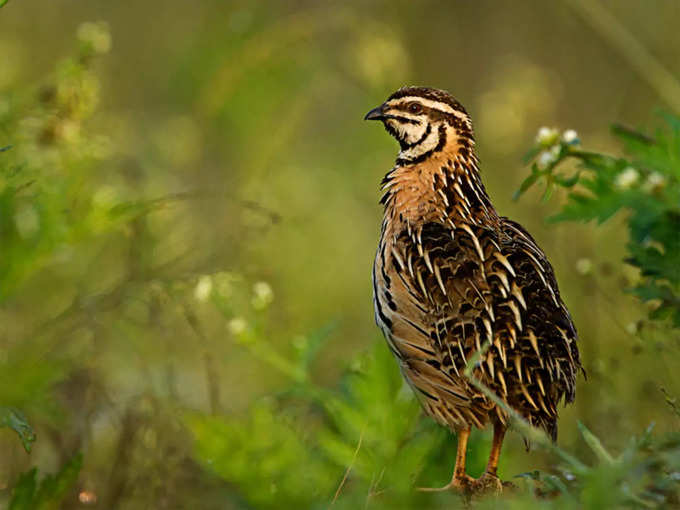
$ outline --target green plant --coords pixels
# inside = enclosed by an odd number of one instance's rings
[[[558,131],[544,128],[539,134],[536,146],[528,153],[528,159],[533,161],[530,175],[524,180],[515,196],[517,198],[535,184],[543,182],[545,186],[544,199],[548,199],[557,187],[567,191],[566,201],[560,212],[550,218],[550,222],[587,221],[596,220],[600,225],[621,210],[627,211],[626,221],[629,237],[625,261],[640,270],[640,280],[629,290],[644,301],[652,301],[651,319],[669,319],[675,327],[680,327],[680,212],[680,118],[665,113],[665,128],[659,129],[651,136],[620,126],[614,126],[613,132],[624,144],[628,157],[618,157],[582,150],[574,132],[566,132],[561,138]],[[563,171],[568,161],[576,161],[579,167],[569,175]]]
[[[413,485],[433,479],[432,469],[448,465],[434,461],[446,440],[446,432],[419,418],[420,412],[411,392],[406,388],[386,348],[379,342],[370,354],[353,361],[339,389],[324,388],[314,383],[310,369],[326,334],[295,340],[295,357],[282,356],[267,339],[263,311],[250,312],[231,295],[211,290],[211,299],[229,322],[233,338],[266,366],[270,366],[288,377],[290,384],[278,394],[254,405],[246,415],[223,417],[192,413],[185,419],[196,440],[196,454],[208,468],[233,484],[248,502],[258,508],[285,507],[321,508],[329,504],[350,508],[362,505],[387,509],[398,503],[406,507],[441,502],[457,497],[450,494],[424,496],[413,491]],[[630,236],[627,261],[640,269],[641,279],[632,291],[643,298],[659,300],[650,318],[680,320],[678,303],[680,240],[677,235],[680,199],[680,121],[667,116],[668,128],[652,138],[621,128],[614,129],[632,155],[630,159],[582,151],[576,133],[543,129],[529,158],[534,160],[531,174],[523,183],[516,198],[537,182],[546,182],[545,200],[558,186],[568,191],[567,203],[551,221],[596,220],[601,223],[623,208],[631,211],[627,219]],[[639,438],[632,438],[620,454],[615,456],[581,423],[578,428],[593,460],[585,460],[553,444],[543,435],[516,419],[517,429],[541,448],[547,449],[555,460],[554,469],[520,474],[515,479],[523,489],[503,496],[509,507],[595,508],[672,506],[679,502],[680,436],[676,433],[653,437],[651,425]],[[582,165],[569,176],[560,171],[562,162],[574,158]],[[480,507],[496,504],[482,499]]]
[[[35,441],[35,434],[32,428],[21,411],[13,408],[5,407],[0,406],[0,427],[7,427],[15,431],[18,435],[26,452],[30,452],[32,443]]]
[[[196,455],[207,469],[228,481],[249,504],[256,508],[325,508],[330,504],[342,508],[394,508],[396,504],[408,508],[425,505],[434,506],[458,498],[455,494],[424,495],[415,491],[416,484],[437,483],[450,458],[442,454],[444,445],[451,443],[446,432],[426,419],[420,420],[419,407],[409,389],[405,387],[388,350],[378,341],[371,352],[354,359],[339,389],[318,387],[307,375],[291,382],[287,389],[256,403],[243,415],[217,416],[198,413],[189,413],[184,420],[194,436]],[[544,434],[531,435],[536,445],[552,452],[556,461],[554,470],[518,474],[513,479],[521,488],[503,496],[508,504],[523,508],[583,508],[652,507],[676,504],[680,499],[680,486],[676,475],[680,470],[680,434],[653,437],[651,425],[639,438],[631,438],[627,447],[618,455],[611,454],[583,424],[578,424],[583,440],[590,449],[593,460],[585,461],[552,444]],[[251,334],[245,346],[267,365],[277,368],[281,361],[280,354],[261,354],[274,348],[266,339]],[[309,342],[299,340],[296,344],[303,359]],[[482,507],[495,505],[492,499],[477,502]]]
[[[9,506],[9,510],[43,510],[58,509],[69,490],[76,482],[82,466],[82,455],[77,454],[70,460],[54,475],[47,475],[41,481],[37,480],[38,470],[34,468],[22,474],[13,489]]]

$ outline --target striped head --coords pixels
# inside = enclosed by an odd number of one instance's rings
[[[460,153],[466,158],[470,156],[474,143],[471,120],[462,105],[446,91],[424,87],[405,87],[396,91],[381,105],[367,113],[364,120],[381,120],[387,131],[399,142],[401,150],[397,160],[397,164],[405,165],[419,162],[438,152],[445,151]]]

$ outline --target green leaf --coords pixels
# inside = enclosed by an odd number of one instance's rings
[[[69,489],[74,485],[78,478],[83,462],[82,454],[78,453],[62,467],[60,471],[54,475],[47,475],[41,482],[36,495],[35,502],[37,503],[36,507],[40,509],[60,509],[61,503]]]
[[[255,508],[310,508],[312,503],[330,494],[341,474],[341,470],[333,469],[308,440],[306,430],[269,401],[253,405],[246,417],[219,417],[197,414],[186,415],[185,422],[194,437],[196,455],[206,468],[236,486],[245,499]]]
[[[8,427],[15,431],[19,436],[26,452],[30,452],[32,444],[36,438],[35,433],[23,414],[17,409],[5,407],[0,407],[0,427]]]
[[[12,497],[9,504],[9,510],[57,510],[60,506],[67,493],[73,486],[77,480],[82,466],[82,456],[79,452],[72,458],[54,475],[48,475],[38,484],[37,479],[37,471],[36,467],[22,474],[12,492]]]
[[[526,165],[530,162],[541,152],[542,148],[542,147],[539,146],[535,146],[530,149],[527,152],[522,158],[522,160]]]
[[[655,140],[647,135],[628,127],[621,124],[614,124],[611,128],[612,132],[617,136],[625,140],[633,141],[645,144],[646,145],[653,145],[655,142]]]
[[[606,450],[599,439],[591,432],[587,428],[582,422],[578,421],[578,427],[585,441],[601,462],[608,464],[614,464],[615,460]]]
[[[36,479],[37,475],[37,468],[34,468],[21,474],[12,492],[12,498],[9,505],[9,510],[27,510],[33,507],[33,501],[36,491],[37,483]]]
[[[542,476],[542,480],[549,489],[556,491],[558,491],[567,496],[571,495],[570,494],[568,488],[564,482],[561,479],[554,475],[549,474],[545,474]]]
[[[309,335],[305,337],[303,341],[299,344],[298,362],[302,371],[306,373],[320,351],[325,344],[331,337],[333,331],[337,329],[338,321],[332,321],[313,332]]]
[[[0,8],[1,8],[10,0],[0,0]]]
[[[546,182],[546,186],[542,199],[543,202],[548,202],[550,199],[554,191],[555,186],[554,185],[554,179],[550,176],[549,176]]]
[[[555,181],[562,187],[567,188],[571,188],[576,185],[579,181],[580,176],[582,171],[578,171],[570,177],[565,177],[558,175],[554,176]]]
[[[521,195],[527,191],[537,180],[541,174],[535,170],[534,172],[524,179],[519,188],[513,195],[512,199],[515,201],[519,199]]]

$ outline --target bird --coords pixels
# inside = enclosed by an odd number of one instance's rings
[[[577,377],[583,371],[577,344],[577,331],[560,294],[552,265],[534,239],[519,223],[499,215],[482,183],[471,119],[464,107],[447,91],[432,88],[411,86],[398,89],[382,104],[366,113],[365,120],[381,121],[386,131],[400,143],[396,163],[381,182],[384,212],[372,276],[375,319],[399,365],[403,377],[412,388],[426,414],[457,435],[457,450],[452,479],[446,486],[432,490],[476,491],[492,489],[502,492],[503,485],[497,472],[504,437],[513,411],[532,425],[544,430],[555,442],[557,435],[558,404],[574,402]],[[493,426],[492,446],[484,473],[477,480],[466,473],[467,442],[473,427],[481,429]]]

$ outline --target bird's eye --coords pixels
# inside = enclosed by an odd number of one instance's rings
[[[411,103],[408,108],[411,113],[418,113],[420,112],[422,108],[420,104],[416,102],[412,103]]]

